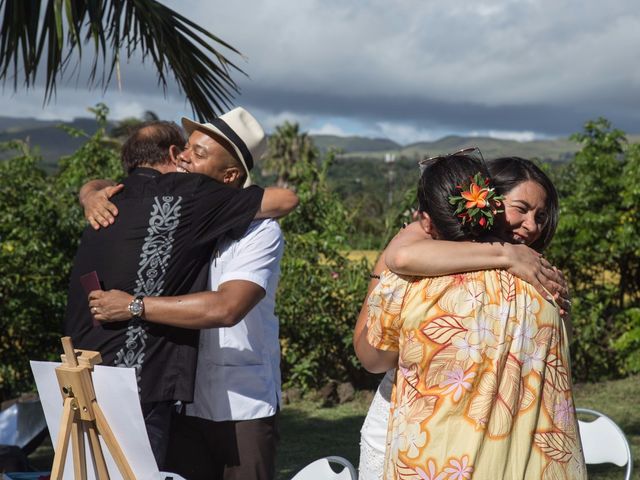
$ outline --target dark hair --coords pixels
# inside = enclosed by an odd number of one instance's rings
[[[458,185],[463,184],[479,172],[487,179],[489,175],[481,160],[465,155],[449,155],[432,158],[421,162],[423,169],[418,186],[418,198],[419,210],[428,214],[440,237],[446,240],[463,240],[477,237],[468,226],[464,226],[455,213],[456,207],[449,202],[449,197],[461,194]]]
[[[142,124],[135,129],[123,144],[121,150],[121,161],[126,172],[129,173],[134,169],[142,165],[151,166],[162,164],[169,162],[170,158],[169,150],[172,145],[183,147],[186,142],[184,136],[180,127],[173,122],[161,121],[150,121]]]
[[[554,185],[546,174],[530,160],[518,157],[503,157],[486,162],[491,176],[492,183],[497,193],[501,195],[506,195],[513,189],[523,182],[530,180],[539,184],[546,191],[546,202],[545,206],[546,220],[539,238],[529,246],[537,251],[541,252],[549,245],[556,231],[558,220],[558,195]]]

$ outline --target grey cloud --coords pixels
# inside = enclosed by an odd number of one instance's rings
[[[285,110],[300,114],[345,117],[364,122],[391,122],[406,123],[426,128],[455,131],[485,130],[494,129],[511,131],[530,130],[543,134],[555,136],[566,135],[580,129],[585,121],[601,116],[607,117],[618,127],[634,132],[640,120],[640,113],[632,109],[619,110],[602,106],[578,105],[570,108],[563,105],[519,105],[497,106],[468,103],[454,103],[425,98],[390,96],[338,96],[323,92],[311,93],[297,93],[266,89],[255,87],[246,91],[241,98],[242,103],[258,106],[263,109],[274,112]]]
[[[245,0],[215,4],[193,0],[173,1],[168,4],[239,49],[247,58],[230,55],[249,76],[234,75],[243,90],[233,103],[246,105],[276,117],[286,110],[306,118],[316,116],[350,118],[365,126],[387,121],[409,124],[420,130],[480,131],[484,130],[533,131],[541,134],[563,135],[580,129],[584,121],[603,115],[627,131],[637,131],[640,107],[640,68],[635,47],[640,43],[640,14],[636,0],[585,1],[529,0],[453,0],[449,2],[366,0],[348,3],[341,0]],[[172,111],[191,114],[172,81],[165,100],[152,68],[134,59],[123,67],[123,93],[117,94],[117,82],[112,82],[107,98],[127,98],[140,103],[140,109],[156,110],[164,116]],[[61,87],[57,101],[67,103],[101,99],[99,88],[92,95],[78,94]],[[0,102],[10,109],[12,100],[5,94]]]

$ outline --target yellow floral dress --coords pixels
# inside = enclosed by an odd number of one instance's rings
[[[545,300],[528,284],[503,271],[483,271],[442,277],[418,279],[402,278],[386,271],[369,299],[368,340],[374,348],[399,352],[398,372],[392,394],[385,463],[385,479],[429,480],[496,479],[586,479],[586,470],[579,437],[571,388],[568,345],[563,323],[555,306]]]

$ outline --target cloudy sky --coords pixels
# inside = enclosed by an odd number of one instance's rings
[[[640,133],[640,11],[637,0],[394,0],[204,0],[176,0],[164,2],[236,47],[246,58],[230,55],[249,76],[235,76],[243,92],[234,102],[251,110],[269,131],[285,120],[298,121],[303,129],[315,133],[387,137],[403,144],[424,140],[433,140],[449,134],[482,135],[523,140],[567,135],[580,129],[585,121],[603,115],[628,133]],[[2,115],[62,119],[87,115],[86,108],[105,100],[115,119],[138,115],[149,109],[167,119],[177,119],[192,112],[175,86],[171,86],[166,97],[157,85],[154,70],[135,61],[122,66],[122,91],[114,81],[104,97],[100,89],[87,91],[73,79],[68,86],[60,84],[56,100],[43,107],[41,89],[14,92],[8,83],[0,94]]]

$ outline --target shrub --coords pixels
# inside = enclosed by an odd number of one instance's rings
[[[103,129],[99,129],[75,154],[61,160],[59,172],[49,177],[39,165],[40,158],[32,153],[25,143],[14,141],[2,145],[1,149],[13,153],[13,158],[0,162],[0,356],[2,360],[0,367],[0,401],[32,388],[32,377],[28,361],[32,359],[57,359],[60,349],[61,324],[65,309],[69,275],[73,258],[85,223],[77,199],[77,192],[83,183],[92,178],[119,178],[122,173],[118,154],[109,144]],[[106,115],[106,107],[98,106],[97,113]]]
[[[586,123],[584,131],[574,136],[582,145],[574,160],[559,172],[556,182],[561,194],[559,228],[550,250],[550,257],[568,276],[574,300],[573,318],[575,333],[572,348],[574,360],[574,376],[579,380],[597,380],[640,371],[636,356],[627,357],[640,340],[637,310],[640,306],[640,225],[637,220],[640,202],[640,147],[634,145],[628,146],[623,132],[614,128],[604,118]]]

